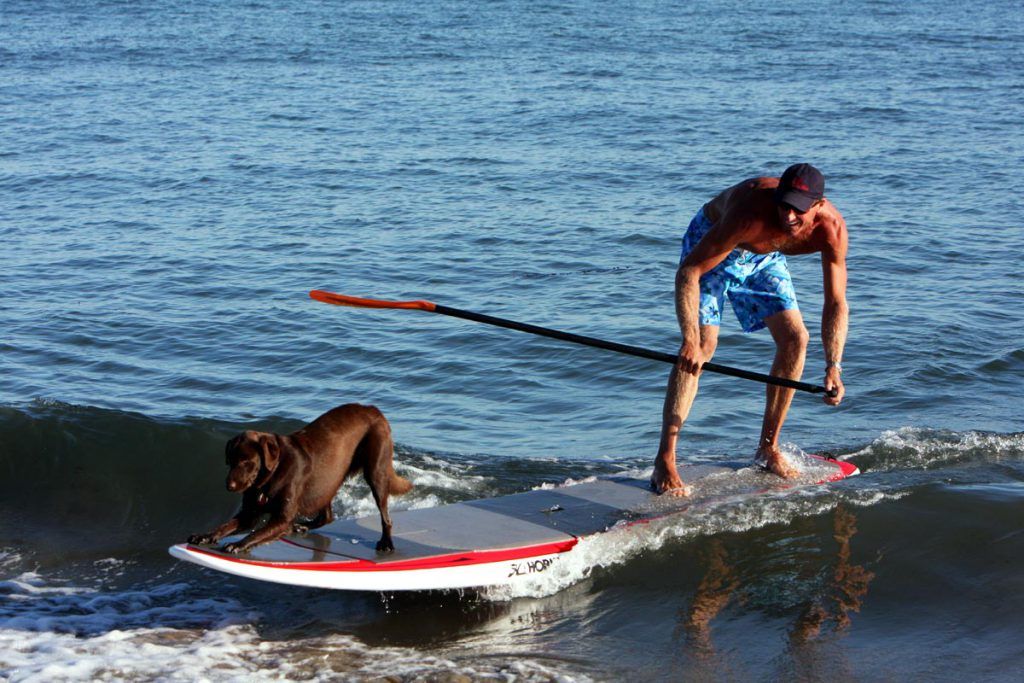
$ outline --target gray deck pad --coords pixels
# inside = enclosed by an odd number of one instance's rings
[[[653,494],[646,479],[620,477],[600,479],[556,488],[546,488],[493,498],[467,501],[428,508],[392,512],[394,552],[381,556],[375,548],[381,533],[379,514],[337,521],[302,535],[293,534],[286,537],[287,543],[271,543],[258,547],[240,557],[259,561],[280,562],[340,561],[358,559],[384,564],[464,552],[507,549],[554,543],[601,532],[621,521],[661,516],[688,507],[693,499],[672,499]],[[703,465],[686,467],[687,483],[697,482],[713,475],[736,472],[734,468]]]

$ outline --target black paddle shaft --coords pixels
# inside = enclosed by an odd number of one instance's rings
[[[678,356],[640,347],[618,343],[505,319],[441,305],[435,304],[434,312],[446,315],[575,343],[673,364],[677,362]],[[834,396],[836,392],[828,390],[824,387],[786,378],[743,370],[713,363],[705,362],[701,369],[713,372],[813,393],[823,393]]]

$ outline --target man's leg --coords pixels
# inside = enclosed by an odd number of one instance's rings
[[[652,477],[652,486],[656,492],[672,495],[689,495],[689,489],[679,477],[676,465],[676,451],[678,436],[692,406],[698,387],[699,376],[684,372],[676,364],[670,372],[663,411],[663,421],[659,446]],[[700,328],[702,351],[708,361],[716,350],[719,327],[715,325],[701,325]]]
[[[788,309],[775,314],[764,320],[776,344],[776,354],[771,370],[772,375],[799,380],[802,374],[809,336],[798,309]],[[795,390],[768,384],[766,395],[766,403],[761,435],[758,446],[758,456],[764,459],[769,469],[780,476],[788,478],[797,476],[799,472],[789,463],[778,448],[779,436],[794,394]]]

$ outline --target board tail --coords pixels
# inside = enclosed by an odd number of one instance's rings
[[[412,482],[407,479],[400,476],[393,472],[390,482],[390,495],[401,495],[406,493],[413,488]]]

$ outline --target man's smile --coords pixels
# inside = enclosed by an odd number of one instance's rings
[[[787,204],[778,204],[778,213],[782,227],[786,229],[792,234],[796,234],[803,226],[803,214]]]

